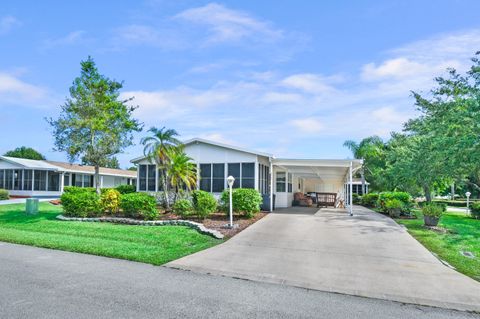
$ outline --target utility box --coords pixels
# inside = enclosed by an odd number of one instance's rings
[[[27,198],[26,201],[26,214],[29,215],[34,215],[38,214],[39,208],[39,200],[36,198]]]

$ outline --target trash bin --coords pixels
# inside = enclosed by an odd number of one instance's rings
[[[262,197],[262,201],[261,210],[266,211],[270,211],[270,198],[269,194],[263,194]],[[273,210],[275,210],[275,199],[276,195],[274,193],[273,195]]]
[[[34,215],[38,214],[39,206],[39,200],[36,198],[27,198],[26,201],[26,214],[29,215]]]

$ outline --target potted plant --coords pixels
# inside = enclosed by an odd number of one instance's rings
[[[445,209],[443,206],[432,203],[428,203],[430,204],[425,204],[422,208],[422,212],[424,216],[424,222],[425,226],[437,226],[441,216],[443,213]]]
[[[385,206],[388,212],[389,216],[393,218],[397,218],[400,217],[401,212],[403,205],[402,201],[401,201],[397,199],[390,199],[385,202]]]

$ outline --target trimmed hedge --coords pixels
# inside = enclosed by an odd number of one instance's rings
[[[379,195],[378,193],[368,193],[364,195],[363,195],[361,199],[361,203],[363,206],[370,207],[375,207],[377,204],[378,199]]]
[[[412,200],[411,195],[405,192],[383,192],[378,195],[377,206],[379,208],[383,211],[381,212],[387,212],[388,210],[386,206],[386,201],[396,199],[402,202],[402,212],[409,212],[412,207]]]
[[[8,190],[2,189],[0,189],[0,200],[8,200],[9,198],[9,194]]]
[[[173,212],[177,215],[182,216],[180,217],[184,218],[188,217],[194,214],[194,209],[193,205],[191,201],[187,199],[178,199],[174,204],[172,208]]]
[[[93,217],[100,216],[102,212],[100,197],[94,192],[87,191],[83,192],[69,191],[62,194],[61,198],[61,202],[63,207],[64,215],[74,217]]]
[[[361,202],[362,197],[358,194],[356,193],[352,193],[352,198],[353,204],[360,204]]]
[[[261,195],[257,190],[248,188],[238,188],[232,190],[232,204],[234,213],[238,213],[248,218],[252,218],[254,215],[260,211],[260,206],[263,200]],[[224,190],[221,195],[221,206],[223,211],[228,215],[229,209],[229,190]]]
[[[125,215],[129,217],[140,218],[147,220],[151,220],[158,217],[158,211],[156,208],[156,201],[154,197],[149,195],[145,193],[129,193],[121,196],[120,203],[120,207]]]
[[[124,194],[135,193],[136,191],[136,186],[134,185],[120,185],[115,188],[120,194]]]
[[[446,206],[459,207],[466,207],[466,200],[458,201],[460,200],[440,200],[434,199],[433,202],[446,205]],[[471,205],[472,204],[475,202],[480,202],[477,200],[470,200]]]
[[[96,191],[96,189],[92,187],[87,187],[69,186],[65,186],[64,189],[64,193],[80,193],[91,192],[95,193]]]
[[[195,213],[199,219],[204,219],[210,215],[215,212],[218,204],[216,200],[212,194],[204,191],[198,190],[192,191],[192,200]]]

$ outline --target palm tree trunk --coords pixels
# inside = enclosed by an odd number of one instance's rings
[[[167,180],[166,173],[164,173],[163,183],[164,197],[165,204],[165,208],[168,209],[170,208],[168,197]]]
[[[100,189],[100,178],[99,169],[99,165],[95,165],[94,176],[96,192],[99,196],[101,192]]]

